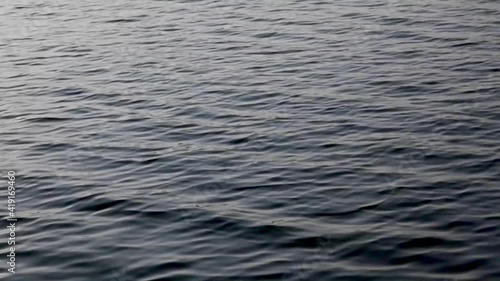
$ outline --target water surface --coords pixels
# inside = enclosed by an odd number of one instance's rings
[[[500,4],[496,1],[427,0],[323,1],[286,1],[282,0],[232,1],[35,0],[31,1],[2,1],[0,8],[0,169],[17,171],[19,231],[17,275],[0,275],[1,280],[49,281],[60,280],[158,281],[333,280],[406,280],[425,281],[500,280],[500,144],[500,62]]]

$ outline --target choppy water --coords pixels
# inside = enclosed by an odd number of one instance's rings
[[[500,280],[500,79],[500,3],[496,1],[429,0],[325,1],[244,0],[218,1],[99,1],[40,0],[34,1],[2,1],[0,7],[0,145],[2,175],[11,168],[17,172],[19,229],[16,276],[6,275],[5,256],[1,280],[47,281],[62,280],[158,281],[163,280],[315,280]]]

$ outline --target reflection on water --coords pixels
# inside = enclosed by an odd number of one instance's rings
[[[499,216],[500,194],[498,190],[499,166],[500,112],[498,68],[500,7],[496,1],[324,1],[106,1],[28,0],[5,3],[0,8],[0,139],[1,171],[15,170],[18,176],[19,233],[18,272],[15,276],[0,275],[0,280],[114,280],[118,281],[189,280],[500,280],[500,241]]]

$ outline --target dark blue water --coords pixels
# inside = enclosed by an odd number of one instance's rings
[[[500,2],[451,0],[299,1],[270,0],[240,1],[25,0],[0,2],[0,170],[3,176],[10,170],[16,171],[18,231],[16,275],[7,273],[7,229],[2,227],[2,280],[45,281],[157,281],[336,280],[431,281],[500,280],[500,60]],[[7,182],[2,180],[1,196],[6,196]],[[6,198],[2,201],[2,216],[6,220]]]

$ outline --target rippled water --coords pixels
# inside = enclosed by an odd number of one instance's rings
[[[9,170],[17,171],[18,231],[17,275],[11,276],[2,271],[1,280],[47,281],[62,280],[156,281],[163,280],[416,280],[500,280],[500,92],[500,3],[496,1],[429,0],[321,1],[285,1],[281,0],[231,1],[27,0],[2,2],[0,6],[0,126],[0,152],[2,176]]]

